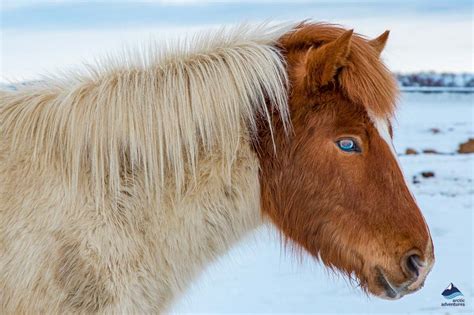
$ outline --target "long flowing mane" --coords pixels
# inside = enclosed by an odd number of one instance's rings
[[[11,92],[2,92],[0,106],[0,135],[10,152],[34,152],[32,159],[41,165],[52,165],[61,171],[74,190],[85,184],[102,197],[108,192],[119,192],[125,175],[140,169],[145,177],[145,184],[150,194],[157,193],[171,179],[177,191],[181,190],[187,176],[192,176],[201,155],[220,154],[224,170],[232,164],[241,137],[253,137],[256,132],[256,120],[260,116],[270,124],[271,115],[266,104],[272,104],[284,122],[288,124],[287,94],[287,79],[284,62],[275,45],[276,40],[292,27],[262,25],[258,27],[242,26],[200,34],[175,43],[157,43],[144,52],[127,52],[116,58],[108,58],[96,66],[89,66],[84,73],[45,80],[44,84]]]

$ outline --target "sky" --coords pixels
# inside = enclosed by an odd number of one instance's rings
[[[343,0],[309,1],[302,0],[290,1],[232,1],[196,0],[98,1],[62,0],[56,1],[2,0],[0,9],[1,19],[1,81],[14,81],[35,79],[40,75],[79,66],[105,54],[112,53],[125,45],[137,45],[145,43],[152,38],[159,41],[162,37],[173,37],[222,24],[234,24],[242,22],[279,21],[299,21],[305,19],[330,22],[343,25],[369,37],[375,37],[387,29],[391,30],[391,36],[383,58],[393,71],[402,72],[427,71],[448,72],[473,72],[473,1],[402,0],[366,1]]]

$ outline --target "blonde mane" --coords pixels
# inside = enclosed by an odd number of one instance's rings
[[[84,74],[73,73],[60,78],[51,78],[38,85],[0,94],[0,134],[10,153],[34,152],[31,158],[38,165],[58,169],[74,191],[86,186],[99,199],[110,193],[115,194],[119,192],[127,176],[140,170],[144,177],[145,186],[150,195],[159,195],[164,187],[169,187],[170,180],[177,192],[181,192],[193,175],[202,155],[220,154],[224,172],[232,165],[241,137],[255,137],[257,118],[261,117],[270,125],[271,115],[266,105],[270,103],[288,125],[287,80],[284,61],[275,45],[277,39],[290,30],[292,26],[242,26],[200,34],[171,45],[167,43],[156,43],[145,51],[128,52],[117,58],[107,58],[96,66],[89,66]]]

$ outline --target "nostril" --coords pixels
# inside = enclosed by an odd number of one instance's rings
[[[421,258],[420,255],[416,254],[411,251],[405,255],[401,262],[402,264],[402,268],[406,273],[409,276],[418,278],[420,274],[420,271],[423,267],[424,266]]]
[[[407,269],[412,273],[416,275],[417,278],[419,275],[419,270],[422,266],[420,257],[417,255],[409,255],[406,262]]]

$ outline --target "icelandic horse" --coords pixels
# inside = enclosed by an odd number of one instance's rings
[[[170,48],[155,48],[107,60],[82,72],[48,79],[38,84],[0,93],[0,286],[1,313],[164,313],[172,302],[209,263],[267,220],[272,223],[293,246],[304,250],[329,267],[357,279],[362,289],[382,298],[396,299],[420,289],[435,260],[429,229],[403,177],[392,142],[392,126],[398,86],[380,59],[389,32],[371,40],[334,25],[307,22],[290,26],[242,26],[200,35]]]

